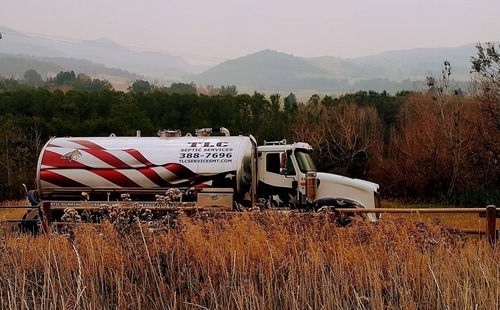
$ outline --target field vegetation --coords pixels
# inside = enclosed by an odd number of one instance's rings
[[[4,231],[0,238],[0,307],[13,309],[220,309],[497,309],[500,304],[500,252],[486,243],[466,238],[462,233],[441,223],[412,221],[403,218],[387,219],[375,224],[356,219],[349,227],[338,227],[333,214],[251,212],[234,214],[199,214],[193,217],[180,216],[169,229],[152,231],[137,223],[130,224],[125,234],[123,228],[107,223],[97,226],[76,226],[65,234],[53,234],[34,237]]]

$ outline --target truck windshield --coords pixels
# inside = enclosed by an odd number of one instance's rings
[[[300,171],[306,173],[304,172],[316,171],[316,168],[314,163],[309,153],[309,151],[301,149],[297,149],[295,152],[296,157],[299,167]]]

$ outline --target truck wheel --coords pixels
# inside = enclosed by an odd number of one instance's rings
[[[345,227],[351,224],[353,217],[348,215],[340,215],[342,216],[338,216],[335,221],[336,224],[341,227]]]
[[[317,211],[330,210],[334,211],[337,208],[356,208],[357,204],[346,199],[336,198],[325,198],[318,202],[317,207]],[[341,227],[345,227],[349,225],[352,221],[355,214],[351,213],[344,214],[337,214],[335,221],[337,225]]]
[[[22,220],[19,224],[19,228],[21,233],[27,234],[36,235],[39,233],[39,228],[40,218],[38,214],[38,209],[37,208],[29,210],[23,215]]]

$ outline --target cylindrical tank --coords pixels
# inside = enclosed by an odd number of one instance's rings
[[[37,167],[37,189],[41,199],[68,199],[68,197],[80,197],[85,193],[92,201],[94,197],[100,197],[128,193],[133,197],[151,197],[173,187],[183,188],[224,187],[233,188],[237,196],[242,196],[249,190],[251,179],[251,157],[252,143],[248,136],[213,136],[155,137],[111,137],[83,137],[53,138],[42,148]]]

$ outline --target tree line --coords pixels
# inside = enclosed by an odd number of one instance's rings
[[[174,83],[169,87],[158,87],[141,80],[134,82],[127,93],[107,88],[96,90],[71,87],[65,89],[27,86],[10,79],[0,79],[0,126],[2,130],[0,145],[0,194],[2,199],[20,197],[22,183],[33,184],[38,153],[45,142],[52,136],[85,136],[134,135],[139,128],[144,136],[155,135],[160,129],[180,129],[184,134],[203,127],[227,127],[234,133],[253,134],[259,141],[284,139],[308,142],[316,150],[314,157],[320,170],[371,180],[380,183],[383,197],[414,201],[426,201],[483,206],[489,203],[500,204],[500,80],[498,52],[493,44],[478,47],[478,56],[472,58],[473,81],[470,93],[465,94],[451,85],[452,65],[445,61],[440,79],[428,78],[428,92],[403,92],[392,95],[384,91],[359,92],[338,97],[313,95],[307,102],[298,102],[293,93],[283,98],[277,93],[268,97],[258,92],[251,94],[237,94],[236,87],[210,88],[201,95],[195,84]],[[77,74],[63,74],[51,82],[67,85],[79,79]]]

